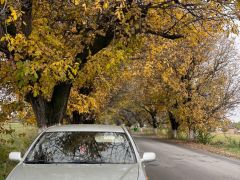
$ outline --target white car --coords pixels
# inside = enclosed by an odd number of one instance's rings
[[[40,134],[32,144],[23,157],[21,157],[21,152],[11,152],[9,155],[9,159],[19,161],[19,163],[8,176],[6,180],[145,180],[147,179],[144,167],[143,162],[147,162],[154,161],[156,157],[155,153],[148,152],[143,154],[141,159],[136,145],[126,128],[118,126],[100,125],[64,125],[62,126],[54,126],[47,129]]]

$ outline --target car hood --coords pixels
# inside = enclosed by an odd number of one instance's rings
[[[92,180],[137,180],[138,176],[138,164],[24,164],[22,163],[17,166],[10,174],[6,180],[43,180],[41,179],[48,180]]]

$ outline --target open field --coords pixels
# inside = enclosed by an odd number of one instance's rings
[[[222,133],[221,134],[219,133],[217,134],[212,134],[215,136],[213,140],[213,142],[219,142],[217,141],[226,142],[230,139],[229,138],[233,140],[240,141],[240,134],[228,134],[224,133],[226,134]]]
[[[18,123],[10,123],[10,124],[6,126],[11,128],[16,132],[14,132],[10,135],[4,134],[0,134],[0,139],[3,139],[9,142],[5,143],[1,143],[0,146],[0,180],[4,180],[8,174],[16,164],[17,163],[8,160],[8,156],[9,152],[14,151],[19,151],[23,154],[25,153],[26,149],[36,136],[37,134],[37,128],[33,126],[25,125]]]
[[[225,150],[230,152],[233,153],[238,154],[236,155],[240,156],[240,135],[236,134],[213,134],[214,136],[213,140],[211,141],[210,145],[213,145],[215,147],[224,148]]]

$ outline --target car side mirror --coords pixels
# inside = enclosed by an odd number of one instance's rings
[[[21,156],[21,152],[13,152],[9,153],[9,159],[13,161],[21,161],[22,160]]]
[[[142,157],[141,162],[150,162],[156,160],[156,154],[152,152],[145,152],[143,155],[143,159]]]

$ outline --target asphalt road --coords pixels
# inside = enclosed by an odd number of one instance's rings
[[[151,138],[135,137],[134,139],[138,145],[141,152],[155,152],[157,156],[157,161],[146,164],[146,168],[147,174],[150,180],[240,180],[240,161],[236,160],[232,160],[227,158],[202,151],[198,150],[193,150],[187,149],[178,145],[170,144],[161,142],[157,139]]]

